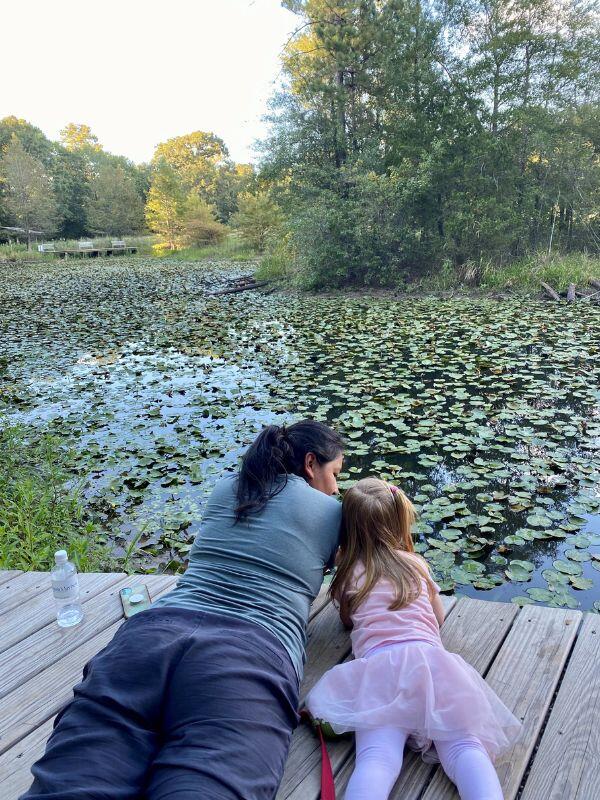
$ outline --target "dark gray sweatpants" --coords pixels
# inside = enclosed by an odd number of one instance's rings
[[[278,639],[264,628],[241,619],[171,607],[161,607],[142,612],[124,623],[109,644],[85,666],[83,681],[74,688],[74,700],[60,713],[43,757],[33,767],[33,786],[20,799],[57,800],[200,800],[272,800],[280,783],[292,731],[297,724],[298,682],[292,663]]]

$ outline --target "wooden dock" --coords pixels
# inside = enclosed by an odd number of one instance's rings
[[[471,662],[523,724],[522,737],[496,764],[507,800],[596,800],[600,795],[600,616],[576,611],[532,606],[521,609],[511,604],[477,600],[446,598],[447,618],[442,631],[446,646]],[[110,640],[123,619],[118,591],[136,580],[123,574],[81,574],[80,581],[86,619],[76,629],[61,629],[56,625],[48,573],[0,572],[0,783],[2,800],[15,800],[31,783],[29,767],[42,753],[56,713],[71,698],[73,685],[80,680],[83,665]],[[306,694],[324,670],[349,657],[349,639],[323,590],[313,605],[309,627],[308,660],[302,694]],[[286,769],[277,800],[319,800],[320,750],[310,729],[302,725],[294,734]],[[458,796],[438,766],[427,765],[408,752],[402,773],[391,796],[392,800],[455,800]],[[351,737],[328,744],[340,800],[353,767],[353,745]],[[172,576],[142,576],[153,598],[173,587],[176,579]]]
[[[98,246],[100,247],[86,248],[82,249],[76,248],[57,248],[47,252],[55,255],[59,258],[67,259],[73,257],[88,258],[104,257],[122,255],[132,255],[137,253],[137,246],[121,246],[117,247],[111,246]]]

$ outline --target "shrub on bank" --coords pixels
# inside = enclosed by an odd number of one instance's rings
[[[65,548],[82,571],[96,571],[109,564],[107,551],[98,541],[94,523],[86,518],[79,491],[68,483],[72,478],[64,468],[64,456],[55,437],[45,436],[31,441],[18,427],[0,429],[0,569],[48,570],[52,567],[54,551]]]

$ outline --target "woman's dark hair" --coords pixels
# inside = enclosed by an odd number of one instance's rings
[[[238,480],[236,518],[237,522],[250,514],[262,510],[270,499],[282,491],[287,482],[287,475],[292,474],[305,478],[304,464],[306,454],[313,453],[320,465],[334,460],[343,453],[344,442],[340,435],[327,425],[313,420],[303,420],[288,426],[271,425],[264,428],[243,456]]]

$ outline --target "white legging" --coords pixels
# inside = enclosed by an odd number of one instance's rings
[[[387,728],[356,732],[356,764],[345,794],[345,800],[387,800],[401,770],[407,734],[396,728]],[[448,741],[436,741],[435,745],[442,766],[448,777],[456,784],[461,800],[503,800],[503,795],[495,769],[484,747],[478,739],[467,736]]]

